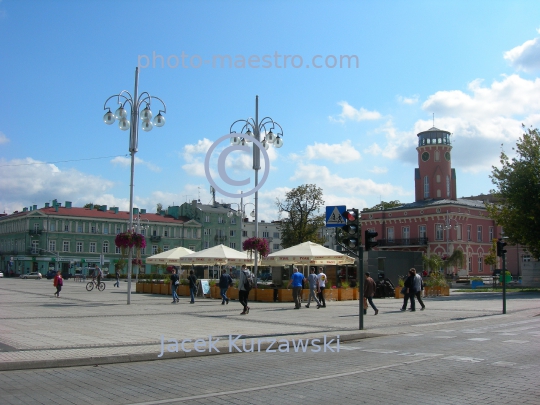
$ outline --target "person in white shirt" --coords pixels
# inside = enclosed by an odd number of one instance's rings
[[[323,272],[323,268],[319,266],[319,274],[317,275],[318,283],[318,296],[320,304],[320,307],[325,308],[326,306],[324,295],[324,290],[326,285],[327,277],[325,273]]]

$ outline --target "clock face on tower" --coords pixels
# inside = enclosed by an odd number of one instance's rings
[[[430,156],[428,152],[423,152],[421,156],[422,160],[424,161],[428,161]]]
[[[448,161],[450,161],[451,157],[450,152],[446,152],[445,155],[445,159]]]

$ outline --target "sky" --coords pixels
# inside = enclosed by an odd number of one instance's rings
[[[540,127],[540,8],[536,1],[256,1],[57,1],[0,0],[0,212],[10,213],[57,199],[80,207],[89,202],[129,209],[130,173],[129,132],[103,122],[105,100],[125,90],[134,95],[135,68],[139,66],[139,94],[150,93],[153,116],[165,109],[166,125],[146,132],[140,128],[134,175],[134,206],[154,212],[158,203],[166,207],[197,199],[210,204],[210,183],[205,174],[205,157],[210,147],[221,137],[229,134],[234,121],[255,118],[255,98],[259,96],[259,118],[269,117],[282,128],[283,147],[268,149],[268,177],[259,190],[259,218],[268,221],[279,219],[275,199],[283,199],[287,191],[306,183],[322,187],[325,205],[364,209],[392,199],[405,203],[414,201],[414,170],[417,166],[417,134],[434,126],[452,132],[452,167],[456,169],[458,197],[489,193],[493,186],[489,176],[502,150],[512,156],[512,148],[523,132],[521,125]],[[229,139],[216,144],[207,168],[218,186],[232,195],[253,190],[255,178],[251,154],[238,150],[226,155]],[[221,158],[227,176],[236,181],[248,179],[250,184],[230,185],[220,179],[218,165]],[[238,204],[240,200],[216,192],[216,201]],[[106,104],[113,112],[119,107],[115,96]],[[264,158],[258,177],[262,178],[266,164]],[[253,193],[242,202],[253,204]]]

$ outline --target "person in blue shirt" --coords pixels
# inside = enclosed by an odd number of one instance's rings
[[[222,299],[222,305],[228,304],[229,303],[229,299],[226,295],[228,289],[233,283],[231,276],[228,274],[226,269],[223,269],[220,277],[219,284],[220,292]]]
[[[292,283],[293,289],[293,299],[295,303],[295,309],[301,309],[301,299],[303,283],[305,279],[302,273],[300,273],[297,267],[292,268],[294,271],[288,285],[288,289]]]

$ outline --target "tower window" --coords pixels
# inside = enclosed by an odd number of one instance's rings
[[[440,152],[441,151],[437,150],[435,152],[435,161],[439,161],[440,159]]]
[[[451,196],[450,189],[450,178],[447,174],[446,181],[446,185],[447,197],[450,197]]]
[[[430,177],[426,176],[424,178],[424,198],[429,198],[429,178]]]

